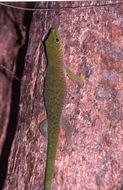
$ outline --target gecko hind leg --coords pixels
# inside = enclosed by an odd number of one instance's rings
[[[66,140],[65,145],[67,146],[71,144],[71,132],[72,132],[70,123],[69,122],[67,118],[66,120],[66,118],[62,116],[60,122],[60,127],[64,130],[65,136],[65,142]]]
[[[63,128],[65,135],[65,142],[66,140],[65,144],[68,145],[70,144],[71,140],[71,127],[69,122],[65,117],[61,116],[60,123],[60,130],[61,132]],[[43,136],[47,139],[48,137],[48,119],[44,119],[39,126],[39,130]]]
[[[48,137],[48,119],[44,119],[40,124],[39,126],[39,130],[43,136],[47,139]]]

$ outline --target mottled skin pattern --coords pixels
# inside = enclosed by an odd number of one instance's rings
[[[49,33],[48,37],[45,41],[46,54],[48,62],[45,79],[44,92],[45,107],[46,107],[48,122],[48,138],[47,157],[46,170],[45,175],[44,190],[51,190],[51,184],[53,175],[55,160],[57,147],[59,134],[60,126],[60,119],[64,102],[65,94],[65,88],[66,88],[65,84],[64,69],[63,58],[62,54],[60,38],[58,33],[55,28],[52,28]]]

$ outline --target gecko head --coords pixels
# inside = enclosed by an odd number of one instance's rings
[[[45,43],[46,47],[52,47],[50,48],[58,47],[60,43],[60,37],[56,29],[55,28],[51,28],[48,35],[47,40],[46,38]]]

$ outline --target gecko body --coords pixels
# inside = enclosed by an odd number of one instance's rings
[[[48,63],[46,70],[45,80],[44,87],[44,98],[47,115],[48,121],[48,137],[47,154],[47,158],[45,175],[44,190],[51,190],[51,184],[53,175],[55,160],[57,147],[59,134],[60,126],[60,120],[63,106],[64,102],[66,87],[65,83],[64,68],[62,52],[62,49],[59,35],[55,28],[51,28],[50,33],[49,31],[48,37],[45,41],[46,54]]]

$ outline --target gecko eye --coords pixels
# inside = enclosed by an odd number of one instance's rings
[[[57,37],[56,40],[57,44],[59,41],[59,39]]]

